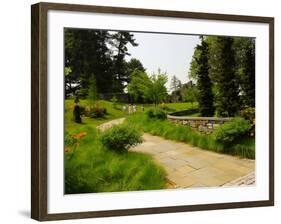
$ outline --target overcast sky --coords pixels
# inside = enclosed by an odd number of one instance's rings
[[[167,34],[143,33],[139,33],[129,32],[134,34],[135,39],[139,46],[133,48],[129,43],[128,48],[128,52],[132,55],[127,57],[127,61],[131,58],[136,58],[140,60],[148,73],[150,74],[154,72],[156,73],[159,68],[168,74],[169,80],[167,87],[170,88],[170,81],[172,76],[174,75],[178,78],[184,83],[188,81],[188,73],[191,60],[193,55],[194,49],[199,42],[199,36],[191,35]]]

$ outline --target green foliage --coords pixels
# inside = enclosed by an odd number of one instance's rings
[[[239,110],[240,106],[239,91],[239,83],[235,74],[235,53],[233,47],[233,37],[212,37],[212,43],[210,49],[210,58],[209,62],[210,70],[210,76],[215,84],[218,91],[216,97],[216,103],[215,103],[218,116],[228,117],[232,117],[236,115]]]
[[[137,70],[136,70],[132,73],[131,78],[131,80],[128,86],[128,93],[132,95],[133,96],[135,101],[144,103],[143,102],[145,101],[154,103],[156,105],[164,101],[165,101],[166,98],[168,94],[167,89],[165,86],[168,80],[166,73],[161,73],[160,69],[157,74],[154,74],[150,77],[144,72]]]
[[[106,108],[98,107],[93,107],[95,108],[91,108],[90,112],[90,116],[88,117],[95,118],[101,118],[106,117],[104,116],[108,113],[107,112]]]
[[[254,38],[240,37],[235,37],[234,40],[233,47],[235,51],[236,71],[236,75],[240,85],[241,90],[240,93],[241,97],[241,101],[242,101],[244,106],[253,107],[255,106],[255,40]]]
[[[167,114],[165,113],[166,112],[158,108],[152,108],[154,109],[150,109],[147,111],[146,112],[147,117],[151,119],[165,120],[167,118]]]
[[[136,129],[135,127],[126,125],[116,125],[109,129],[105,130],[102,134],[100,139],[102,143],[107,149],[112,150],[119,152],[124,152],[128,151],[129,148],[143,142],[142,141],[141,132]]]
[[[83,89],[88,89],[91,76],[91,74],[96,74],[96,80],[97,92],[101,93],[118,92],[122,92],[125,86],[124,83],[129,81],[130,75],[127,69],[127,63],[124,56],[128,55],[128,45],[137,46],[133,34],[122,31],[111,32],[103,30],[82,29],[64,28],[65,52],[65,77],[66,95],[73,94],[76,90]]]
[[[235,116],[241,108],[241,105],[253,107],[255,106],[255,39],[246,37],[228,37],[204,36],[203,38],[208,48],[208,55],[205,54],[208,58],[205,68],[209,65],[209,70],[205,69],[206,74],[208,72],[213,86],[211,88],[214,95],[214,99],[216,110],[218,116]],[[196,81],[200,86],[199,77],[200,66],[204,68],[203,63],[200,59],[202,56],[202,44],[200,44],[201,47],[196,47],[193,56],[190,66],[189,74],[189,78]],[[203,81],[204,84],[209,82]],[[201,92],[198,96],[202,96]]]
[[[149,101],[150,101],[156,105],[164,101],[168,95],[167,89],[165,85],[167,83],[168,79],[167,74],[165,73],[161,73],[161,70],[159,69],[157,74],[153,74],[150,78],[144,90],[144,97]]]
[[[249,121],[244,119],[244,118],[237,117],[221,125],[215,132],[215,140],[220,143],[227,147],[228,146],[232,145],[245,136],[251,128],[250,122]]]
[[[81,115],[80,106],[79,105],[75,105],[73,111],[73,117],[75,122],[78,123],[82,123]]]
[[[194,81],[198,79],[198,66],[199,66],[197,61],[199,57],[201,54],[201,50],[196,47],[194,50],[193,56],[191,61],[190,64],[190,68],[188,74],[189,79],[190,79]]]
[[[73,144],[77,143],[77,139],[76,139],[71,135],[67,132],[64,134],[64,142],[65,146],[70,146],[68,147],[75,145]]]
[[[256,122],[255,121],[255,108],[253,107],[245,107],[244,109],[240,111],[240,116],[246,119],[247,120],[248,120],[252,123]]]
[[[196,101],[197,103],[198,97],[198,90],[195,86],[191,86],[187,88],[186,87],[185,96],[185,101],[191,103],[191,104],[193,108],[193,105]]]
[[[251,129],[250,131],[254,136],[255,128],[255,108],[253,107],[246,107],[240,111],[240,116],[247,120],[249,120],[251,125]]]
[[[74,101],[75,104],[78,104],[80,100],[79,101],[79,97],[80,96],[76,95]]]
[[[142,71],[140,72],[145,72],[145,69],[142,64],[141,61],[135,58],[131,58],[130,61],[126,62],[125,65],[126,72],[131,79],[131,76],[135,70]]]
[[[174,77],[173,75],[171,79],[170,90],[172,91],[176,91],[181,88],[182,85],[180,80],[174,75]]]
[[[188,143],[201,148],[204,149],[227,154],[236,155],[247,158],[254,159],[255,157],[255,139],[249,137],[241,139],[230,146],[225,147],[225,145],[215,140],[214,134],[208,135],[195,131],[191,127],[182,125],[175,125],[170,122],[166,120],[147,119],[145,115],[137,114],[138,115],[133,115],[127,118],[127,122],[130,124],[134,124],[140,130],[150,133],[154,135],[161,136],[167,139]]]
[[[90,105],[90,107],[93,107],[95,103],[95,102],[98,98],[97,88],[96,83],[96,79],[94,74],[92,74],[89,80],[88,98]]]
[[[116,96],[113,96],[110,101],[111,101],[114,108],[117,109],[117,104],[118,100],[117,100]]]
[[[132,74],[131,75],[131,79],[129,84],[128,85],[128,93],[133,96],[134,100],[137,102],[144,102],[145,95],[145,91],[150,81],[148,75],[143,71],[138,70],[134,70]]]
[[[198,58],[196,58],[196,61],[198,65],[197,70],[196,69],[198,79],[197,80],[198,95],[199,111],[201,115],[202,116],[206,117],[210,117],[214,115],[214,109],[215,111],[213,100],[214,102],[214,96],[212,90],[212,84],[211,80],[209,76],[209,65],[208,46],[206,42],[204,40],[202,36],[201,38],[201,44],[196,47],[200,53],[199,54]]]

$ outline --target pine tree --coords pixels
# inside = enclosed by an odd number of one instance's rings
[[[94,74],[93,73],[90,77],[89,82],[88,96],[89,104],[90,102],[90,107],[94,107],[95,101],[97,100],[98,96],[96,83],[96,79]]]
[[[208,46],[206,42],[204,40],[202,36],[201,39],[201,44],[196,47],[200,54],[196,59],[196,60],[198,67],[196,71],[197,81],[198,95],[199,111],[202,117],[203,116],[213,116],[215,111],[213,103],[214,100],[214,96],[212,90],[212,84],[211,80],[209,76],[208,53]]]
[[[243,106],[255,107],[255,39],[253,38],[241,37],[237,38],[237,36],[234,40],[235,57],[236,63],[236,74],[237,78],[239,81],[240,92],[241,98],[241,102],[243,102]]]
[[[233,48],[233,38],[229,37],[216,37],[214,42],[210,51],[210,58],[209,62],[210,68],[210,73],[211,77],[215,83],[217,88],[216,103],[216,107],[218,115],[221,116],[227,117],[227,116],[231,117],[236,115],[240,107],[239,96],[239,88],[238,81],[235,75],[235,54]]]

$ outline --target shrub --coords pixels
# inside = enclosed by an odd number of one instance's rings
[[[77,123],[82,123],[81,116],[80,106],[79,105],[75,105],[74,108],[73,113],[74,121]]]
[[[74,101],[75,104],[78,104],[80,102],[79,97],[80,96],[76,95]]]
[[[247,120],[249,120],[251,125],[251,131],[250,129],[251,135],[254,135],[255,129],[255,108],[253,107],[248,107],[244,108],[244,109],[240,111],[240,116]]]
[[[106,117],[104,116],[108,113],[107,112],[106,108],[101,107],[97,106],[93,107],[87,107],[83,109],[82,114],[88,117],[93,118],[101,118]]]
[[[90,117],[93,118],[103,118],[107,113],[107,112],[106,108],[99,107],[95,107],[91,109],[90,113]]]
[[[240,116],[247,120],[248,120],[252,123],[254,123],[255,117],[255,108],[253,107],[245,107],[244,109],[240,111]]]
[[[153,108],[155,109],[149,109],[146,113],[148,117],[148,118],[153,119],[157,119],[162,120],[166,119],[167,116],[165,112],[162,110],[158,108]]]
[[[113,96],[110,101],[112,102],[114,110],[115,109],[117,109],[117,104],[118,100],[117,100],[116,96]]]
[[[219,127],[217,129],[214,134],[215,138],[216,141],[223,144],[225,146],[229,146],[236,142],[238,140],[246,135],[251,128],[251,125],[249,121],[243,118],[238,117],[233,119],[232,120],[225,123]]]
[[[127,150],[132,146],[134,146],[142,142],[141,132],[136,129],[135,127],[127,125],[116,125],[109,129],[105,130],[102,134],[100,138],[100,139],[102,143],[107,149],[116,151],[121,152],[129,151]]]

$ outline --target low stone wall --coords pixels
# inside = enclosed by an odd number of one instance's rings
[[[167,118],[172,122],[176,124],[187,125],[201,132],[203,132],[209,134],[213,132],[216,128],[227,121],[231,120],[233,118],[229,118],[209,117],[196,117],[180,116],[168,115]]]

